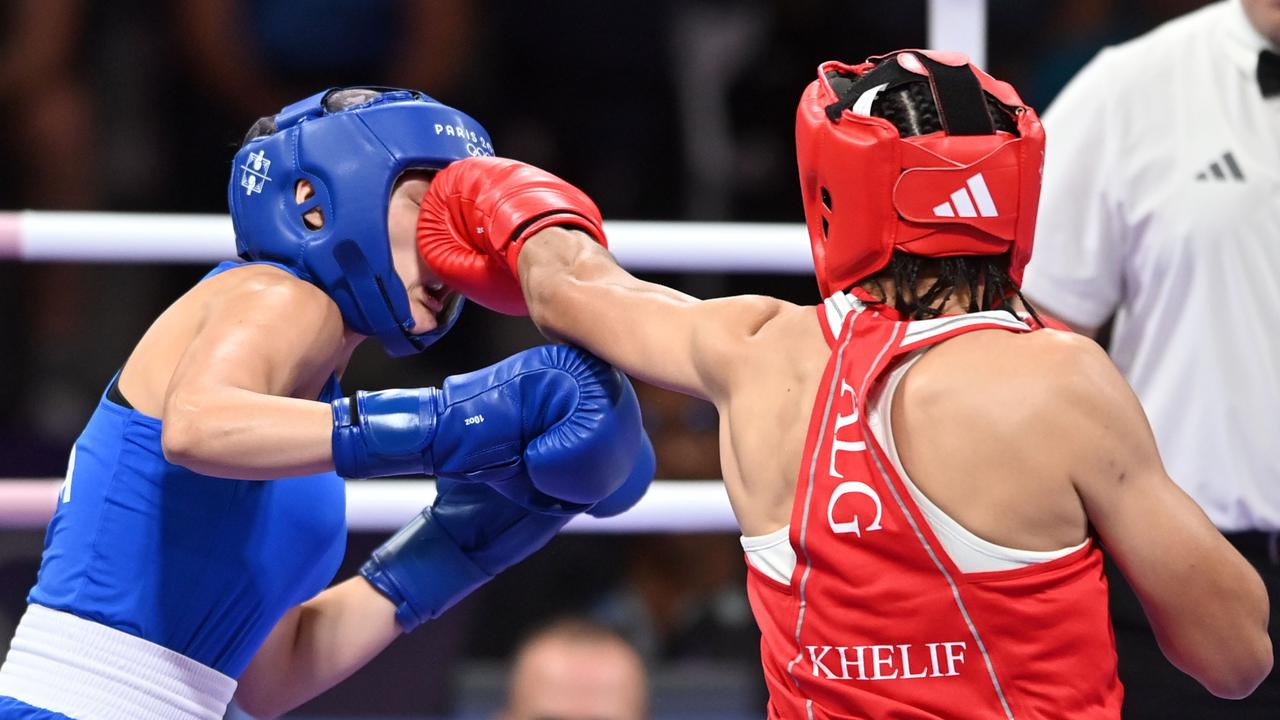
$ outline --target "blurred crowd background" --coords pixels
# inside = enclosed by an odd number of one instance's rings
[[[4,0],[0,13],[0,209],[224,213],[231,155],[253,120],[316,90],[347,83],[416,87],[475,116],[489,129],[498,152],[540,165],[580,185],[612,219],[802,221],[793,151],[794,105],[819,62],[926,44],[925,1],[863,2],[804,0],[651,0],[647,2],[426,0]],[[529,629],[565,613],[588,617],[616,629],[637,648],[651,670],[656,717],[760,717],[764,697],[754,628],[743,587],[744,565],[736,536],[687,535],[558,538],[547,550],[501,577],[444,617],[398,643],[351,681],[299,711],[297,716],[365,715],[487,717],[501,700],[505,661]],[[61,476],[70,446],[110,377],[155,315],[206,271],[205,267],[0,263],[0,408],[0,477]],[[988,70],[1015,85],[1029,103],[1042,110],[1072,74],[1100,49],[1204,3],[1197,0],[990,0]],[[526,319],[501,317],[472,305],[453,332],[424,355],[392,362],[372,343],[358,353],[344,382],[348,389],[430,385],[449,374],[476,369],[541,340]],[[657,447],[660,478],[719,478],[716,418],[711,406],[642,386],[647,425]],[[0,531],[0,643],[7,641],[35,574],[41,535]],[[689,275],[656,278],[700,297],[759,291],[806,304],[819,300],[812,278]],[[344,576],[383,538],[353,535]]]

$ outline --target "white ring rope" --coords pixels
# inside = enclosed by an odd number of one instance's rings
[[[216,215],[17,211],[0,213],[0,260],[39,262],[208,263],[233,257],[234,237],[228,216]],[[613,221],[606,224],[611,247],[623,267],[640,272],[752,272],[776,274],[809,274],[813,267],[803,224],[648,222]],[[720,481],[655,481],[647,496],[634,509],[618,517],[602,520],[582,516],[572,521],[566,531],[613,533],[650,532],[737,532],[737,525]],[[427,481],[363,481],[348,483],[347,521],[351,531],[394,531],[434,497],[434,483]],[[988,0],[928,0],[929,46],[965,52],[981,67],[985,60]],[[61,480],[0,480],[0,530],[44,528],[55,506]]]
[[[927,0],[928,46],[933,49],[965,52],[975,65],[988,70],[986,61],[988,0]]]
[[[737,532],[738,527],[729,505],[723,485],[717,480],[666,481],[657,480],[636,507],[618,517],[603,519],[581,516],[571,521],[565,532],[602,533]],[[399,528],[435,498],[435,484],[431,481],[414,481],[360,480],[347,483],[347,523],[351,531],[390,532]],[[58,500],[62,479],[0,479],[0,530],[36,530],[46,527]]]
[[[31,262],[210,263],[233,257],[234,237],[227,215],[205,215],[19,211],[0,213],[0,258]],[[611,247],[623,265],[638,271],[698,272],[811,273],[812,265],[805,228],[797,224],[640,222],[615,221],[607,224]],[[647,496],[631,511],[612,519],[575,518],[565,531],[607,533],[736,531],[737,526],[720,481],[656,481]],[[350,530],[388,532],[398,528],[434,498],[434,483],[427,481],[363,481],[348,483],[348,523]],[[0,530],[43,528],[53,512],[61,479],[0,479]]]
[[[99,212],[51,212],[29,211],[0,212],[0,260],[12,259],[28,262],[164,263],[211,263],[234,257],[234,236],[228,215],[115,213]],[[624,267],[640,272],[740,272],[806,274],[813,272],[807,232],[803,224],[761,223],[711,223],[613,221],[605,223],[611,249]]]

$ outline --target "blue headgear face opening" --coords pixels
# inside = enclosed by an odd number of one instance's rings
[[[424,349],[453,327],[463,304],[456,292],[437,315],[437,328],[427,333],[414,334],[408,294],[393,265],[387,223],[390,194],[396,179],[408,169],[440,169],[457,159],[494,153],[488,134],[474,119],[419,92],[388,88],[371,88],[370,98],[345,109],[326,109],[326,101],[337,89],[326,90],[284,108],[274,118],[275,132],[247,140],[235,156],[227,194],[240,257],[250,260],[267,260],[286,265],[327,293],[338,306],[347,325],[361,334],[377,337],[391,356],[411,355]],[[318,230],[308,227],[302,217],[313,208],[323,211],[324,223]],[[299,204],[294,190],[300,179],[310,181],[315,193]]]

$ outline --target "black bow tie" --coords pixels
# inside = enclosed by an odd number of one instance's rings
[[[1267,50],[1261,50],[1259,57],[1257,75],[1263,97],[1268,98],[1280,96],[1280,54]]]

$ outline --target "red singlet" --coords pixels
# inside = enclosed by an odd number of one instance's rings
[[[967,574],[959,571],[939,542],[865,422],[867,400],[889,368],[904,355],[969,331],[997,328],[1021,333],[1030,329],[1007,313],[990,312],[903,323],[867,309],[841,294],[817,309],[832,351],[813,410],[793,507],[789,538],[798,560],[789,584],[781,584],[748,564],[748,594],[762,634],[761,655],[770,696],[768,718],[798,719],[1074,719],[1119,718],[1123,691],[1118,679],[1101,552],[1092,542],[1064,557],[1018,569]]]

